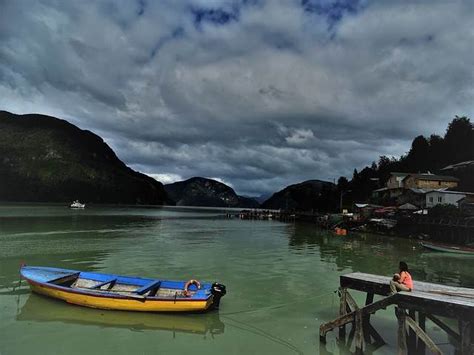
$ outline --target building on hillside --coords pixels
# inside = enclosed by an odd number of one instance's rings
[[[439,171],[443,174],[452,175],[460,180],[457,189],[470,192],[474,192],[474,159],[473,160],[461,162],[444,167]]]
[[[382,208],[383,206],[366,203],[355,203],[353,209],[355,215],[357,220],[362,219],[366,219],[370,217],[376,209]]]
[[[459,209],[460,207],[461,212],[467,215],[474,216],[474,198],[470,197],[466,197],[458,201]]]
[[[443,190],[457,188],[459,179],[451,176],[442,176],[429,173],[419,174],[393,172],[387,182],[386,187],[381,188],[373,191],[372,196],[375,202],[387,205],[401,205],[407,203],[423,208],[427,207],[426,193],[433,190]],[[442,199],[452,201],[452,197]],[[437,200],[439,196],[433,196]]]
[[[410,174],[406,176],[403,180],[403,187],[407,189],[413,188],[422,189],[432,189],[457,188],[460,179],[450,176],[444,176],[427,173],[424,174]]]
[[[437,205],[444,204],[455,205],[453,206],[459,207],[459,201],[463,200],[467,201],[474,202],[474,193],[463,192],[457,191],[443,190],[432,190],[428,191],[424,194],[425,198],[425,206],[422,207],[431,208]]]
[[[407,173],[391,172],[390,177],[387,182],[386,186],[389,190],[390,189],[404,188],[404,184],[403,182],[405,178],[409,175],[411,174]]]

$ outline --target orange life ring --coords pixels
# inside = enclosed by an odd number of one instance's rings
[[[188,297],[192,294],[191,293],[189,290],[189,286],[194,285],[199,289],[201,288],[201,285],[199,281],[192,279],[188,281],[187,281],[184,287],[184,295]]]

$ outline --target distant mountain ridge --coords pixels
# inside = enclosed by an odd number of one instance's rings
[[[36,114],[18,115],[0,110],[0,200],[7,201],[56,202],[67,202],[77,199],[86,202],[135,204],[162,204],[170,202],[161,183],[148,176],[135,171],[126,166],[100,137],[89,131],[81,129],[66,121],[54,117]]]
[[[310,180],[288,186],[272,195],[269,199],[264,202],[261,207],[265,209],[278,209],[304,211],[333,212],[337,210],[338,204],[338,195],[336,185],[330,182],[318,180]]]
[[[233,189],[227,185],[215,180],[201,177],[194,177],[187,180],[165,185],[163,185],[170,198],[175,201],[177,206],[196,206],[219,207],[231,207],[254,208],[259,207],[259,203],[253,199],[237,195]]]

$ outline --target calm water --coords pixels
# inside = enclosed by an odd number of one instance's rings
[[[333,291],[338,288],[338,275],[355,271],[390,275],[395,271],[400,259],[407,260],[415,279],[470,287],[474,287],[474,262],[472,258],[450,256],[422,251],[414,241],[370,235],[354,235],[339,237],[317,230],[311,225],[282,223],[275,221],[242,221],[222,218],[222,211],[206,209],[91,207],[83,211],[74,211],[62,206],[30,205],[0,205],[0,354],[110,354],[313,354],[321,352],[318,336],[320,322],[332,320],[336,316],[338,300]],[[23,260],[30,265],[46,265],[66,268],[175,279],[194,279],[223,282],[229,293],[223,298],[220,311],[201,315],[168,315],[102,311],[73,306],[32,294],[25,285],[13,291],[18,279],[18,267]],[[396,321],[392,307],[373,317],[373,323],[388,344],[376,350],[376,354],[392,354],[396,344]],[[444,351],[451,354],[454,350],[447,336],[433,325],[428,331]],[[331,354],[347,353],[347,349],[336,341],[335,334],[330,332],[325,350]],[[362,301],[362,295],[356,295],[357,300]]]

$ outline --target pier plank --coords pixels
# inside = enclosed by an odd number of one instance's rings
[[[373,289],[374,293],[381,295],[388,295],[390,292],[390,283],[391,277],[357,272],[340,276],[341,287],[345,287],[353,289],[358,289],[362,288],[361,291],[368,292]],[[474,298],[474,289],[468,288],[450,286],[414,280],[414,291],[421,292],[426,292],[443,294],[447,295],[464,297],[469,298]]]

